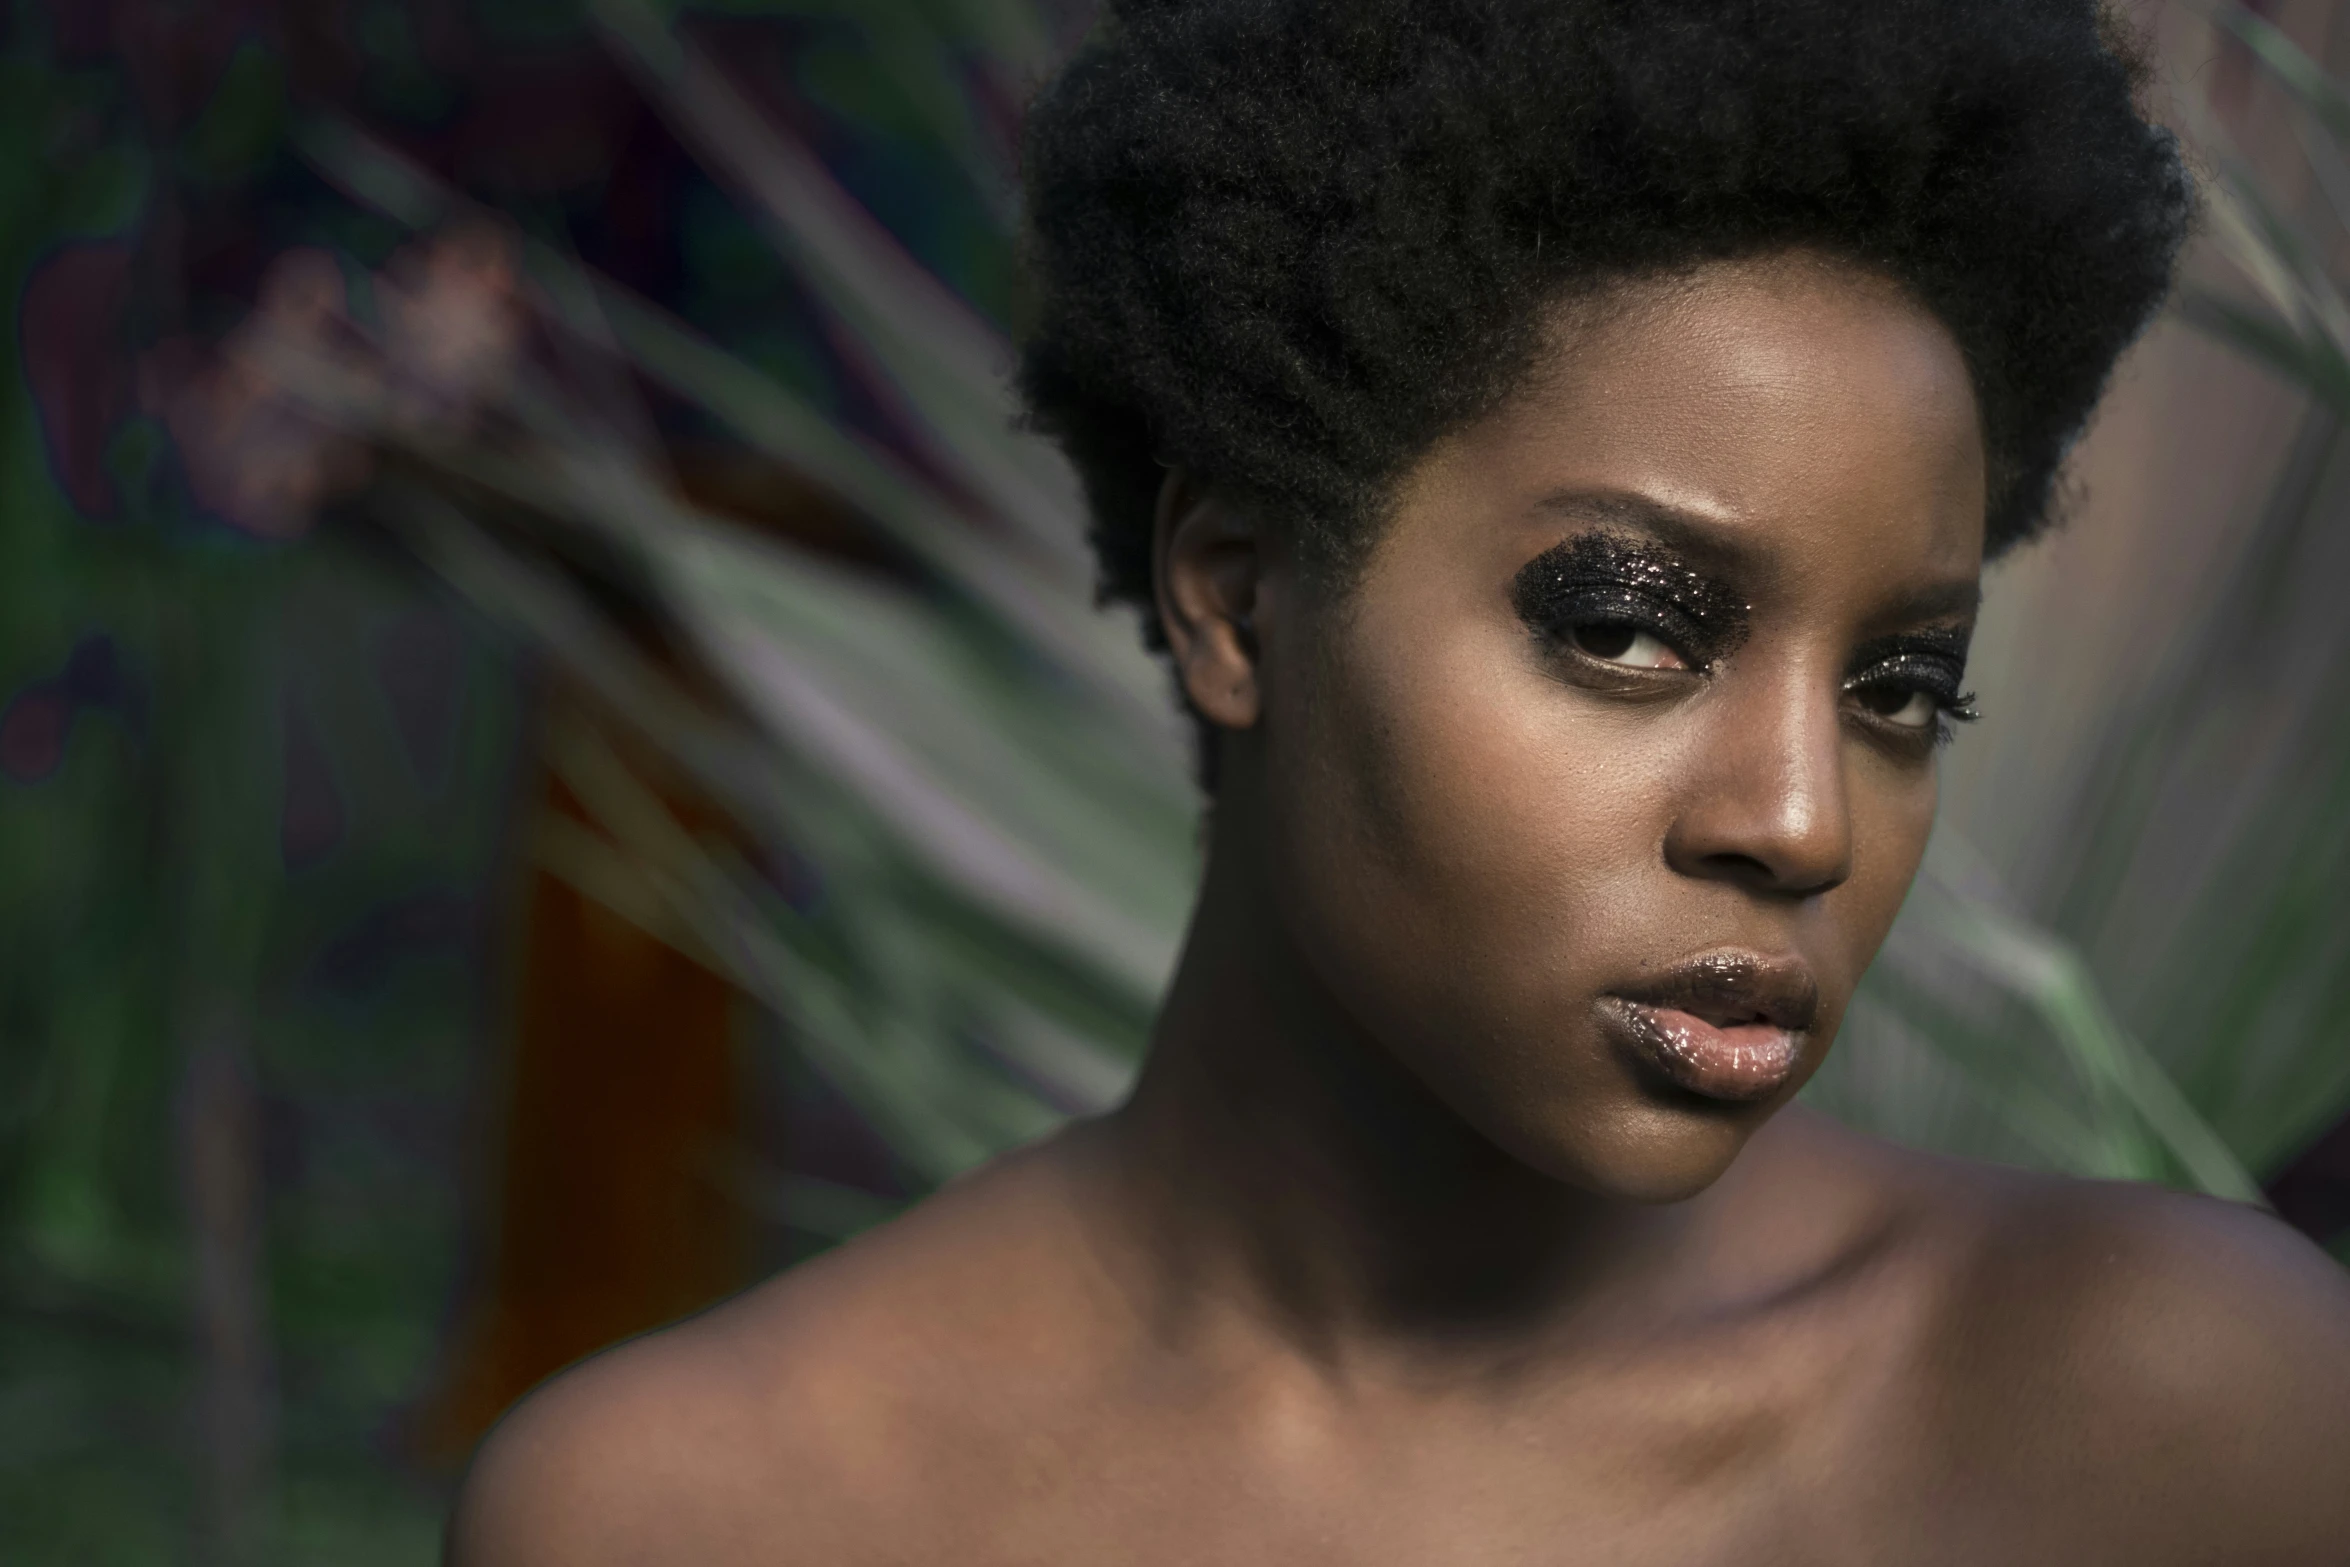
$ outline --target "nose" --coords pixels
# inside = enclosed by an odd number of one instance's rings
[[[1698,740],[1679,810],[1664,845],[1668,863],[1684,876],[1732,883],[1773,898],[1806,898],[1826,893],[1849,879],[1852,868],[1854,833],[1845,769],[1845,752],[1837,693],[1792,676],[1763,689],[1720,693],[1716,724]]]

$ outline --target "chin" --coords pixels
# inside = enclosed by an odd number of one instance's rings
[[[1530,1124],[1510,1116],[1497,1126],[1483,1117],[1474,1118],[1494,1145],[1543,1176],[1601,1197],[1642,1204],[1666,1204],[1689,1200],[1708,1189],[1727,1172],[1750,1138],[1777,1108],[1777,1104],[1655,1103],[1644,1098],[1576,1118],[1571,1126]]]

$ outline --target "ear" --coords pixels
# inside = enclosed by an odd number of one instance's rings
[[[1200,715],[1222,728],[1245,729],[1254,726],[1260,714],[1259,641],[1254,621],[1266,559],[1254,526],[1180,468],[1168,471],[1156,505],[1153,551],[1155,604],[1183,690]]]

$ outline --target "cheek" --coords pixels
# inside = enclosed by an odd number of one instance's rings
[[[1395,657],[1379,646],[1337,650],[1290,721],[1272,725],[1298,747],[1270,770],[1291,785],[1276,803],[1276,852],[1286,860],[1274,878],[1297,936],[1336,995],[1365,998],[1364,1018],[1378,1019],[1380,1033],[1473,1030],[1573,989],[1576,955],[1602,945],[1605,929],[1636,910],[1659,865],[1671,759],[1627,724],[1570,704],[1514,640],[1469,637]]]
[[[1881,758],[1865,755],[1848,760],[1848,796],[1853,817],[1854,863],[1852,878],[1828,898],[1823,913],[1830,922],[1835,943],[1849,967],[1837,989],[1849,989],[1874,957],[1899,912],[1921,862],[1935,822],[1939,788],[1934,768],[1913,769],[1888,766]]]
[[[1833,1019],[1897,916],[1934,823],[1934,772],[1890,760],[1858,738],[1845,738],[1838,754],[1854,849],[1849,880],[1805,906],[1760,904],[1731,881],[1691,880],[1668,867],[1663,846],[1708,753],[1732,742],[1706,716],[1584,701],[1541,674],[1520,642],[1471,634],[1397,658],[1377,643],[1334,649],[1312,682],[1272,715],[1272,889],[1288,928],[1332,995],[1400,1053],[1472,1070],[1576,1071],[1548,1050],[1576,1031],[1569,1014],[1603,984],[1712,944],[1796,945],[1813,965]]]
[[[1856,851],[1852,877],[1816,905],[1797,926],[1798,941],[1818,978],[1822,1008],[1809,1058],[1797,1086],[1815,1073],[1840,1034],[1845,1014],[1861,979],[1881,949],[1912,884],[1934,822],[1937,790],[1930,770],[1923,778],[1886,775],[1873,758],[1864,758],[1849,773]]]

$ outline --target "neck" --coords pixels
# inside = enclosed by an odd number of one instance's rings
[[[1602,1198],[1537,1173],[1495,1146],[1405,1071],[1321,983],[1280,927],[1267,891],[1222,855],[1212,855],[1200,906],[1140,1084],[1101,1142],[1142,1225],[1135,1256],[1154,1312],[1165,1322],[1197,1324],[1232,1306],[1317,1361],[1498,1353],[1513,1359],[1553,1332],[1656,1301],[1689,1250],[1684,1240],[1714,1195],[1667,1207]]]

